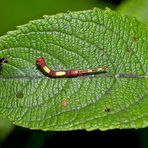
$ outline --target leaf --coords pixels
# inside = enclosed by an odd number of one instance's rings
[[[148,126],[148,101],[147,88],[148,84],[147,77],[147,43],[148,31],[145,25],[132,18],[126,16],[122,16],[108,9],[104,11],[96,8],[92,10],[77,12],[69,12],[65,14],[59,14],[52,16],[44,16],[44,19],[32,21],[25,25],[18,27],[18,30],[10,32],[6,35],[0,38],[0,56],[7,59],[8,63],[2,65],[0,79],[0,114],[7,118],[15,124],[33,129],[52,130],[70,130],[81,129],[92,130],[97,129],[104,130],[118,128],[140,128]],[[35,62],[37,57],[44,57],[52,69],[85,69],[101,67],[105,65],[109,67],[106,73],[99,73],[95,75],[88,75],[72,78],[50,78],[44,75],[37,67]]]
[[[129,16],[133,16],[137,18],[139,20],[143,22],[148,23],[148,17],[147,19],[148,13],[148,1],[146,0],[126,0],[122,2],[117,9],[118,12],[129,15]]]
[[[12,131],[13,131],[14,127],[11,123],[11,122],[4,119],[0,117],[0,143],[1,143],[6,140],[6,139]]]

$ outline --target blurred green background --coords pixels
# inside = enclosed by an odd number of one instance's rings
[[[12,0],[14,1],[8,0],[0,0],[0,17],[1,21],[0,26],[0,35],[2,35],[6,33],[6,32],[10,30],[14,30],[16,26],[26,23],[30,20],[42,18],[41,17],[46,14],[51,15],[58,13],[61,13],[69,11],[67,10],[74,11],[87,9],[91,9],[95,7],[103,8],[106,6],[113,8],[114,6],[114,4],[107,1],[95,0]]]
[[[139,147],[144,148],[148,148],[147,136],[148,138],[148,128],[135,130],[134,129],[124,130],[111,130],[103,132],[99,131],[95,131],[87,132],[83,130],[64,132],[45,132],[38,130],[30,130],[25,128],[12,125],[10,122],[4,119],[0,118],[0,147],[9,147],[33,148],[48,147],[52,145],[57,146],[60,144],[60,146],[74,146],[92,146],[92,143],[96,147],[101,145],[111,147],[113,146],[118,147],[116,146],[122,147],[121,146],[138,148]],[[14,1],[8,0],[0,0],[0,36],[5,34],[11,30],[15,30],[17,26],[24,24],[31,20],[42,18],[44,14],[51,15],[58,13],[63,13],[69,11],[74,11],[90,9],[97,7],[104,9],[106,7],[108,7],[115,10],[119,8],[121,0],[12,0]]]

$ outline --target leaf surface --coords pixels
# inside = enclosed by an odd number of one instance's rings
[[[18,30],[9,32],[0,38],[0,57],[6,58],[9,62],[2,65],[0,73],[0,114],[14,123],[18,125],[34,129],[51,130],[70,130],[81,129],[92,130],[97,129],[104,130],[118,128],[140,128],[148,126],[148,101],[147,88],[148,84],[147,77],[147,67],[148,31],[145,25],[139,22],[135,19],[120,15],[108,9],[102,10],[96,8],[92,10],[77,12],[69,12],[65,14],[59,14],[52,16],[44,16],[44,19],[32,21],[25,25],[18,27]],[[86,69],[97,68],[105,65],[109,67],[106,72],[96,74],[81,76],[73,78],[51,78],[44,75],[37,67],[35,62],[37,57],[44,57],[51,68],[56,70],[61,69]]]

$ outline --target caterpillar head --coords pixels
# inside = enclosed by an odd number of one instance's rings
[[[45,59],[42,57],[40,57],[36,59],[36,63],[37,65],[42,67],[45,66]]]

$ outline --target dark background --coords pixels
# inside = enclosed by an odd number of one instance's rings
[[[135,130],[136,129],[129,129],[119,130],[119,129],[104,131],[94,130],[96,131],[88,131],[90,132],[83,130],[72,131],[60,132],[54,132],[46,131],[46,132],[38,130],[31,130],[17,126],[13,131],[1,145],[1,147],[6,147],[17,148],[21,147],[22,148],[35,148],[50,147],[54,147],[58,146],[66,148],[67,147],[83,147],[87,146],[92,148],[95,147],[101,147],[108,148],[117,147],[122,148],[120,147],[131,148],[147,148],[148,146],[148,141],[147,143],[148,135],[148,128]]]
[[[148,135],[148,128],[140,129],[137,130],[133,129],[129,129],[119,130],[119,129],[104,131],[103,132],[98,130],[92,131],[79,130],[75,131],[59,132],[46,132],[38,130],[32,130],[21,127],[15,126],[13,130],[4,141],[0,143],[0,148],[3,147],[20,148],[18,147],[25,148],[29,148],[54,147],[58,146],[63,147],[81,146],[98,147],[106,147],[110,148],[113,147],[148,148],[148,141],[147,143]],[[91,9],[94,7],[98,7],[104,9],[105,7],[109,7],[115,10],[118,5],[120,4],[121,0],[12,0],[14,1],[8,0],[0,0],[0,16],[1,20],[0,25],[0,36],[5,34],[8,30],[14,30],[16,26],[26,23],[30,20],[39,19],[45,14],[54,14],[69,11],[67,10],[73,11]]]

